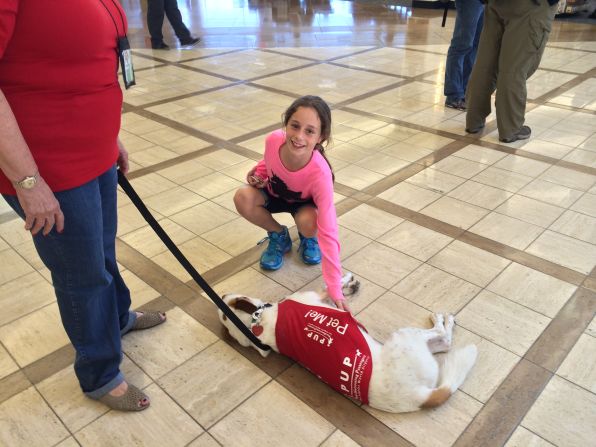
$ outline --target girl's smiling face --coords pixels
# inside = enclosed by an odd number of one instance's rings
[[[289,119],[285,129],[286,135],[286,145],[292,155],[301,158],[310,159],[311,155],[317,144],[321,142],[321,122],[317,112],[313,107],[298,107],[296,111]]]

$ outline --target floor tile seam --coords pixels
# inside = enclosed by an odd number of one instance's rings
[[[525,354],[521,355],[510,348],[487,336],[479,333],[473,329],[468,327],[462,324],[457,321],[457,314],[454,314],[455,318],[455,327],[460,327],[471,334],[472,334],[480,339],[479,343],[485,341],[497,347],[510,354],[514,355],[517,361],[518,362],[523,359]],[[458,389],[468,395],[475,400],[479,402],[484,406],[492,396],[494,392],[488,397],[486,402],[483,402],[477,398],[466,392],[460,389]],[[411,303],[415,304],[420,307],[423,307],[418,304],[396,293],[399,296]],[[478,294],[467,303],[458,313],[462,311],[466,306],[482,292],[482,289]],[[534,364],[542,368],[543,369],[547,369],[536,364],[532,362]],[[429,309],[423,308],[427,311]]]
[[[181,59],[173,62],[174,64],[185,63],[192,61],[195,61],[219,57],[225,55],[247,52],[249,50],[254,49],[249,47],[222,47],[224,48],[216,47],[205,47],[204,50],[217,50],[218,52],[211,54],[208,54],[187,59]],[[225,51],[219,52],[219,50],[225,50]]]
[[[8,250],[12,250],[27,266],[31,268],[31,270],[20,274],[8,280],[3,283],[0,283],[0,287],[1,286],[9,282],[11,282],[21,278],[29,274],[36,272],[40,274],[42,273],[37,269],[17,250],[17,246],[14,246],[8,242],[5,243],[9,246],[3,250],[0,250],[0,254],[1,253]],[[13,218],[9,221],[13,221],[21,218],[16,213]],[[2,324],[0,327],[4,326],[6,324]]]
[[[389,213],[408,221],[472,246],[486,252],[491,253],[508,260],[525,266],[553,277],[564,281],[576,286],[580,285],[586,277],[585,274],[537,256],[515,248],[473,232],[465,230],[421,213],[399,205],[395,206],[394,203],[375,197],[370,201],[365,204]],[[440,228],[438,224],[447,224],[448,228],[453,227],[452,231],[446,231]],[[474,243],[474,241],[469,240],[470,237],[482,240],[485,244]],[[419,220],[413,220],[410,216],[423,217]],[[431,225],[423,223],[426,220],[430,220],[433,224]],[[488,250],[485,246],[487,243],[493,250]],[[522,264],[521,260],[525,258],[527,262]],[[548,271],[549,269],[554,271],[557,275],[553,275],[553,273]],[[569,278],[565,279],[567,275],[572,276],[571,281]],[[398,209],[403,207],[406,213]],[[546,266],[543,268],[538,268],[542,264]]]
[[[288,368],[276,381],[294,396],[300,400],[309,408],[328,421],[331,425],[340,430],[358,444],[364,447],[372,446],[366,438],[366,434],[358,431],[357,423],[355,428],[345,422],[344,418],[348,411],[350,419],[358,418],[359,420],[366,419],[371,420],[377,431],[379,426],[384,432],[385,436],[390,437],[389,441],[395,442],[383,445],[396,445],[414,447],[413,444],[396,431],[367,411],[360,405],[353,402],[348,398],[332,389],[318,378],[314,378],[317,382],[317,386],[325,386],[324,391],[338,401],[340,405],[334,405],[332,409],[317,403],[311,404],[309,401],[309,394],[292,387],[292,379],[285,377],[292,374],[296,367],[299,367],[302,372],[310,377],[315,376],[297,363],[292,368]],[[337,409],[341,404],[346,405],[346,412],[338,412]],[[282,383],[288,380],[288,385]]]
[[[554,373],[561,365],[569,351],[577,342],[579,338],[589,327],[596,313],[596,292],[582,287],[578,287],[560,309],[542,334],[537,338],[524,357],[533,362],[544,361],[545,363],[540,365],[546,369]],[[553,364],[545,364],[549,360],[540,359],[540,350],[549,347],[551,339],[555,339],[555,343],[562,344],[568,342],[557,335],[556,331],[564,333],[572,337],[572,342],[568,343],[569,350],[563,350],[566,356],[562,356]],[[552,359],[552,349],[549,353]]]
[[[202,68],[188,65],[186,61],[182,61],[184,62],[179,62],[174,65],[177,68],[196,73],[220,79],[226,81],[230,83],[229,85],[236,85],[241,84],[245,82],[245,80],[240,79],[230,76],[225,75]],[[200,91],[190,92],[196,95],[197,94],[204,93],[206,90],[198,90]],[[219,88],[223,86],[215,86]],[[228,84],[225,85],[228,86]]]
[[[559,86],[552,90],[543,94],[536,98],[532,101],[538,103],[545,103],[554,98],[576,87],[588,79],[592,78],[596,76],[596,68],[593,68],[588,71],[584,73],[578,74],[572,79]]]
[[[13,220],[18,216],[14,211],[10,210],[0,214],[0,225]]]
[[[59,444],[64,441],[70,437],[75,439],[75,434],[56,410],[50,403],[45,396],[41,391],[36,384],[32,384],[38,396],[42,399],[46,406],[60,423],[63,429],[70,435],[65,438],[61,440]],[[91,423],[99,417],[90,422]]]
[[[547,44],[546,48],[565,50],[570,50],[587,53],[590,54],[595,54],[596,50],[584,49],[569,47],[560,46],[556,45],[557,43],[563,42],[565,41],[555,41],[551,42],[555,44],[555,45]]]
[[[551,165],[551,167],[558,166],[578,172],[592,175],[596,175],[596,168],[589,167],[584,165],[566,161],[552,157],[523,150],[523,146],[520,148],[514,148],[488,141],[482,140],[478,140],[476,143],[471,143],[482,147],[509,154],[510,155],[516,155],[521,157],[546,163]],[[514,172],[516,171],[511,171],[504,169],[510,172]]]
[[[447,57],[447,53],[446,52],[434,51],[427,50],[420,48],[411,48],[406,44],[400,44],[396,46],[391,46],[387,48],[391,48],[402,49],[406,50],[419,53],[436,55],[441,56]],[[427,45],[435,45],[433,44],[425,44]],[[449,43],[444,45],[449,46]]]
[[[355,65],[344,64],[337,62],[326,62],[326,64],[337,67],[347,69],[368,73],[372,74],[385,76],[402,80],[412,78],[412,77],[407,76],[393,73],[375,69],[368,68]]]
[[[494,422],[499,420],[503,423],[507,422],[505,415],[511,414],[511,408],[506,406],[501,400],[499,393],[506,393],[507,389],[513,385],[514,387],[524,385],[528,380],[527,376],[517,377],[518,370],[522,369],[525,361],[537,368],[536,365],[523,358],[521,358],[495,391],[458,437],[451,447],[476,447],[479,445],[504,445],[519,425],[541,395],[552,378],[554,374],[538,366],[538,367],[543,373],[542,377],[533,376],[534,385],[531,396],[528,396],[528,390],[526,387],[523,402],[517,402],[519,408],[515,408],[521,413],[515,415],[515,420],[507,424],[506,429],[507,435],[499,437],[504,439],[499,439],[499,444],[494,444],[497,440],[489,434],[494,427]],[[484,439],[484,443],[478,445],[478,439],[474,439],[470,440],[466,439],[468,433],[477,433],[480,429],[480,434],[488,433],[489,439]],[[483,418],[485,413],[494,413],[493,407],[496,407],[497,414],[491,414],[491,420],[487,421]]]
[[[230,81],[229,83],[211,87],[187,93],[150,102],[137,105],[126,102],[126,98],[124,98],[123,107],[125,111],[135,111],[144,110],[148,110],[149,108],[167,104],[186,99],[194,98],[223,90],[227,88],[233,87],[246,84],[242,81]]]
[[[596,115],[596,110],[592,110],[563,104],[556,103],[549,101],[546,102],[541,104],[551,107],[565,110],[569,110],[575,112],[581,113],[587,115]],[[531,103],[534,101],[530,100],[527,102]]]
[[[313,62],[324,62],[329,63],[340,59],[357,56],[358,55],[363,54],[382,48],[381,46],[363,45],[363,46],[370,47],[362,49],[349,53],[324,59],[312,58],[299,54],[283,51],[286,49],[292,49],[296,47],[282,47],[260,48],[259,51],[272,54],[280,55]],[[348,46],[340,46],[343,48],[348,48],[360,46],[361,45],[352,45]],[[317,49],[319,47],[312,47],[313,49]],[[301,49],[307,47],[300,47]]]
[[[582,72],[570,71],[556,68],[544,67],[538,67],[537,71],[538,70],[544,71],[549,73],[564,74],[576,76],[581,76],[589,72],[590,70],[586,72]],[[590,77],[592,76],[588,76],[588,78]]]
[[[257,81],[283,74],[297,71],[319,65],[323,65],[327,64],[349,69],[384,75],[407,81],[414,82],[430,75],[439,69],[435,69],[415,76],[396,75],[396,74],[340,64],[326,60],[318,60],[311,63],[251,78],[243,79],[235,78],[218,74],[205,69],[184,65],[182,62],[175,65],[169,65],[229,81],[229,84],[211,87],[201,90],[143,104],[139,106],[135,106],[125,102],[126,105],[145,109],[156,106],[161,105],[180,100],[198,96],[238,85],[248,85],[253,87],[272,91],[278,93],[292,96],[296,96],[295,94],[256,83]],[[387,88],[381,88],[365,94],[371,96],[382,93]],[[402,86],[398,83],[391,88]],[[353,97],[349,102],[354,102]]]
[[[274,382],[277,382],[275,378],[270,376],[266,376],[268,377],[266,381],[256,389],[251,389],[251,394],[247,396],[239,402],[232,408],[231,408],[224,414],[216,420],[209,425],[206,425],[204,429],[206,433],[207,432],[212,429],[218,424],[227,418],[231,414],[246,403],[255,396],[255,395]],[[215,439],[217,440],[214,435],[210,435]],[[181,404],[177,404],[182,408],[183,408]],[[176,402],[173,397],[171,398]],[[201,427],[204,426],[200,423]],[[253,364],[257,368],[259,367]],[[261,370],[262,372],[267,373]],[[251,361],[247,359],[249,362]]]
[[[136,74],[140,72],[150,71],[151,70],[168,66],[167,64],[158,63],[158,64],[150,66],[139,68],[134,68],[134,73]],[[133,84],[136,85],[138,84]]]
[[[1,329],[9,325],[14,323],[19,320],[25,318],[34,314],[37,312],[50,307],[57,304],[56,298],[53,298],[52,301],[43,304],[38,307],[34,308],[27,308],[31,309],[26,312],[13,319],[5,321],[4,323],[0,324],[0,329]],[[22,275],[9,281],[9,282],[14,281],[26,275]],[[5,347],[1,340],[0,341],[0,347]],[[0,286],[6,284],[7,283],[0,284]],[[34,273],[35,272],[30,272],[26,274]],[[37,273],[41,273],[37,270],[36,271]],[[52,285],[48,283],[50,286]]]
[[[561,375],[557,372],[556,371],[553,375],[558,378],[566,382],[566,383],[578,388],[583,391],[588,393],[596,398],[596,392],[593,391],[585,387],[585,386],[575,382],[572,380],[566,377]]]
[[[446,270],[444,268],[433,265],[428,262],[434,255],[425,261],[415,258],[416,260],[421,261],[420,265],[410,272],[391,287],[387,288],[387,292],[391,292],[420,307],[433,313],[433,311],[410,298],[393,290],[402,282],[414,274],[420,268],[424,265],[442,272],[448,275],[456,278],[479,289],[463,306],[454,313],[455,316],[464,309],[468,304],[479,296],[483,292],[487,292],[495,295],[509,302],[538,314],[548,319],[549,323],[555,318],[506,296],[492,290],[488,288],[503,272],[510,264],[506,266],[485,286],[475,284],[464,278]],[[375,240],[373,241],[411,257],[414,257],[382,242]],[[520,357],[520,355],[512,351],[506,347],[493,342],[502,348]],[[385,287],[375,283],[367,277],[366,279],[370,282],[384,288]],[[442,248],[445,249],[457,239],[455,239]],[[567,301],[572,298],[572,293],[567,299]],[[466,328],[466,330],[475,333],[473,330]],[[479,334],[475,334],[482,338],[486,338]],[[582,286],[575,286],[579,288]]]
[[[213,54],[209,54],[188,59],[170,60],[166,58],[162,58],[158,56],[156,56],[154,52],[151,55],[140,52],[139,50],[143,50],[147,48],[133,48],[132,51],[133,56],[142,58],[147,60],[151,60],[164,65],[176,66],[178,64],[187,62],[192,61],[218,57],[223,55],[236,53],[241,52],[248,50],[248,48],[241,47],[226,51],[218,52]],[[203,48],[206,50],[210,50],[213,49],[218,50],[221,48]],[[179,51],[188,51],[182,49]]]

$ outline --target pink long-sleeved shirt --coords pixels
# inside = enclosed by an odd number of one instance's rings
[[[340,245],[338,239],[338,229],[336,212],[333,200],[333,182],[331,170],[328,164],[321,154],[315,150],[308,164],[298,171],[290,171],[283,164],[280,157],[280,148],[285,142],[285,133],[281,130],[270,133],[266,140],[264,158],[257,164],[255,174],[261,178],[269,180],[266,187],[269,194],[291,202],[307,200],[312,198],[318,210],[317,224],[318,228],[318,238],[322,256],[322,271],[329,295],[336,300],[343,299],[341,280],[342,272],[340,261]]]

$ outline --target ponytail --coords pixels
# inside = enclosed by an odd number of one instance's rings
[[[315,150],[317,150],[321,155],[327,163],[331,172],[333,182],[335,181],[335,177],[332,165],[331,164],[325,154],[325,149],[321,143],[317,143],[315,146]]]

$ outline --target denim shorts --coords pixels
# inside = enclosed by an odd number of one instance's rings
[[[289,202],[281,198],[273,196],[269,194],[266,188],[260,188],[259,190],[263,196],[265,202],[263,206],[272,214],[285,212],[289,213],[294,217],[301,207],[308,206],[312,207],[316,209],[316,206],[312,199],[312,198],[304,201],[296,202]]]

